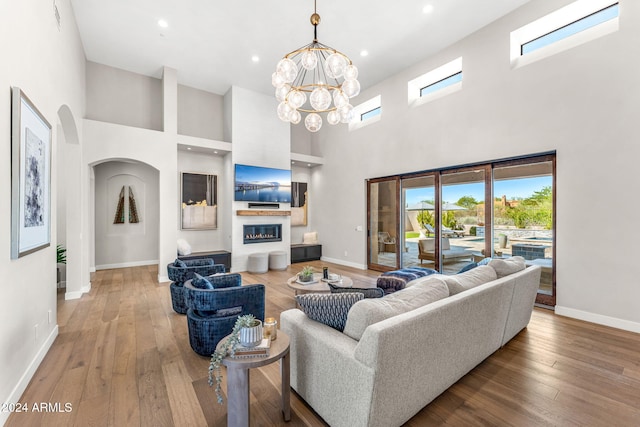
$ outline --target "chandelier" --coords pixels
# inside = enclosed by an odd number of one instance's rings
[[[333,48],[319,42],[317,36],[317,27],[320,22],[320,17],[316,12],[316,4],[314,0],[314,12],[309,20],[314,27],[314,38],[312,42],[285,55],[278,63],[275,71],[272,75],[272,85],[276,88],[275,95],[279,103],[277,110],[278,116],[281,120],[295,124],[302,120],[302,113],[306,113],[304,120],[306,128],[311,132],[317,132],[323,124],[321,113],[325,113],[328,124],[349,123],[353,117],[353,107],[348,100],[360,94],[360,85],[357,79],[358,69],[347,56]]]

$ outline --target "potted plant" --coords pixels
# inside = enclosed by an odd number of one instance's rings
[[[314,269],[310,266],[305,266],[299,274],[299,280],[302,282],[309,282],[313,280]]]
[[[221,391],[222,371],[221,369],[222,361],[227,355],[233,356],[237,347],[240,343],[241,331],[246,328],[257,328],[259,325],[261,331],[262,322],[250,314],[238,317],[231,333],[225,340],[221,341],[212,355],[208,372],[208,383],[212,387],[215,379],[216,386],[215,391],[219,405],[223,403],[223,399]],[[260,330],[260,339],[262,339],[262,333]]]
[[[65,277],[66,275],[66,248],[61,245],[56,245],[57,261],[57,283],[60,284],[62,280],[62,270],[65,270]]]

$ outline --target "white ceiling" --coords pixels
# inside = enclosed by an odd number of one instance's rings
[[[198,0],[71,0],[87,59],[91,61],[154,77],[161,77],[162,66],[178,69],[178,83],[223,95],[233,85],[265,93],[272,93],[271,76],[276,64],[285,54],[311,42],[313,38],[313,27],[308,20],[315,6],[313,0],[238,0],[234,1]],[[318,40],[346,54],[359,69],[359,81],[364,89],[429,56],[524,4],[530,0],[420,0],[384,1],[376,0],[317,0],[317,11],[322,20],[318,28]],[[168,28],[160,28],[157,23],[159,19],[167,20]],[[426,5],[433,5],[432,13],[422,13]],[[369,56],[360,56],[361,50],[368,50]],[[261,59],[256,63],[252,62],[253,54]]]

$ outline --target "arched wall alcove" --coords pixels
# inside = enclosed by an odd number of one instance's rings
[[[159,264],[160,207],[159,202],[159,169],[137,160],[117,158],[98,162],[92,165],[93,173],[93,208],[95,261],[95,270]]]

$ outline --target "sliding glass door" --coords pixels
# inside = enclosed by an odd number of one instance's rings
[[[370,269],[385,271],[399,268],[399,240],[399,232],[400,228],[398,198],[399,178],[377,179],[368,181],[368,265]]]
[[[401,254],[401,264],[403,268],[409,267],[420,266],[431,268],[435,268],[435,251],[428,253],[429,245],[434,238],[433,229],[435,222],[435,186],[436,178],[434,174],[403,178],[401,182],[404,211],[403,229],[401,246],[403,250]]]
[[[554,307],[556,294],[555,273],[555,154],[550,154],[463,167],[417,173],[388,178],[373,179],[368,182],[368,263],[370,269],[382,271],[417,266],[433,268],[444,274],[456,274],[463,268],[486,257],[499,258],[522,256],[527,265],[538,265],[543,269],[536,303]]]
[[[441,267],[440,271],[444,274],[455,274],[468,264],[484,257],[487,252],[487,240],[490,235],[491,224],[487,222],[485,216],[486,179],[490,174],[490,168],[485,166],[443,172],[441,178],[441,193],[440,234],[439,239],[440,245]]]
[[[495,195],[493,212],[494,222],[494,251],[500,257],[519,256],[523,257],[527,265],[538,265],[542,268],[537,300],[538,303],[551,306],[555,305],[555,260],[554,251],[555,245],[554,208],[555,202],[554,181],[555,157],[547,156],[534,161],[530,159],[499,164],[493,168],[493,191]]]

